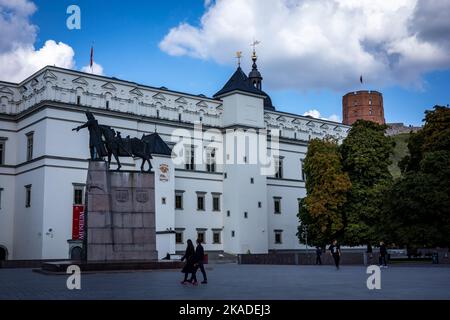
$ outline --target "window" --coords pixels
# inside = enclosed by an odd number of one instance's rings
[[[197,192],[197,210],[200,211],[204,211],[205,209],[205,193],[203,192]]]
[[[231,237],[235,237],[235,231],[233,231],[235,230],[231,231]]]
[[[301,176],[303,181],[307,180],[305,178],[304,166],[304,162],[302,158],[300,161]]]
[[[205,243],[205,232],[202,228],[202,230],[197,230],[197,239],[201,241],[199,242],[203,244]]]
[[[161,200],[162,205],[165,205],[166,203],[166,198],[164,197],[162,197]]]
[[[224,173],[224,179],[227,179],[227,173]]]
[[[109,109],[109,101],[106,101],[106,109]]]
[[[182,120],[182,115],[180,112],[178,115],[178,121],[181,122]]]
[[[275,244],[282,244],[282,230],[276,230],[274,231],[275,233]]]
[[[2,188],[0,188],[0,210],[2,207],[2,193],[4,189]]]
[[[220,234],[221,236],[221,231],[219,230],[215,230],[217,231],[213,231],[213,244],[219,244],[221,243]]]
[[[77,105],[80,105],[81,103],[81,97],[79,96],[77,96]]]
[[[160,118],[160,110],[157,110],[157,118]]]
[[[27,161],[31,161],[33,158],[33,154],[34,132],[29,132],[31,133],[26,134],[27,138]]]
[[[31,189],[32,185],[29,185],[25,186],[26,191],[25,196],[25,206],[28,207],[26,208],[31,207]]]
[[[84,186],[82,185],[78,185],[74,184],[73,204],[74,205],[83,205],[84,203]]]
[[[207,172],[216,172],[216,166],[215,153],[215,149],[212,149],[207,151],[207,157],[206,168]]]
[[[300,198],[296,199],[298,200],[298,212],[300,212],[302,201],[302,199]]]
[[[194,164],[195,158],[195,154],[194,145],[190,145],[192,146],[185,146],[185,169],[188,170],[195,170],[195,166]]]
[[[220,194],[213,194],[212,199],[213,202],[212,203],[213,211],[220,211]]]
[[[261,208],[262,207],[262,203],[260,202],[258,202],[258,208]]]
[[[246,162],[247,164],[247,156],[244,156],[243,160],[245,164]]]
[[[227,210],[227,216],[230,217],[230,210]]]
[[[0,136],[0,165],[3,165],[5,162],[5,152],[6,138],[1,138]]]
[[[176,230],[175,232],[175,236],[176,244],[183,244],[183,230]]]
[[[175,196],[175,209],[183,209],[183,192],[185,191],[176,191]]]
[[[276,214],[280,214],[281,212],[281,197],[274,197],[274,213]]]
[[[244,212],[244,218],[247,219],[248,217],[248,212]]]
[[[254,178],[251,178],[250,181],[251,184],[254,184]]]
[[[275,178],[280,179],[284,178],[283,177],[283,159],[281,158],[277,159],[276,160],[275,166],[276,164],[276,169]]]

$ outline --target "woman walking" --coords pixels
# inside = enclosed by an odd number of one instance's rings
[[[182,271],[185,274],[184,279],[181,283],[182,284],[192,283],[193,285],[197,285],[196,272],[196,267],[194,266],[195,262],[195,249],[191,240],[189,238],[187,241],[187,247],[184,255],[181,259],[181,261],[187,260],[186,261]],[[192,274],[191,278],[189,281],[188,278],[189,274]]]

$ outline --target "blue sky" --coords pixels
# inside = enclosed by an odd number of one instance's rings
[[[93,43],[95,51],[95,62],[101,64],[106,75],[154,86],[164,86],[174,90],[211,96],[222,87],[236,67],[233,53],[238,50],[244,51],[244,59],[250,60],[250,46],[236,47],[223,43],[224,58],[206,45],[208,51],[204,56],[194,53],[175,53],[169,49],[161,49],[160,44],[172,28],[176,28],[182,24],[206,30],[207,26],[202,26],[201,18],[215,3],[205,6],[205,2],[200,0],[157,1],[71,1],[61,0],[55,1],[35,0],[37,10],[29,16],[30,22],[38,27],[34,44],[34,48],[41,48],[49,38],[69,45],[74,51],[75,68],[80,69],[88,64],[90,48]],[[349,91],[364,89],[380,90],[384,96],[386,122],[402,122],[415,125],[421,124],[425,111],[436,104],[447,105],[450,101],[450,72],[446,64],[420,72],[420,84],[401,81],[380,81],[381,75],[374,77],[363,73],[364,68],[355,67],[353,74],[355,79],[333,87],[332,80],[338,72],[332,68],[328,70],[320,70],[320,78],[314,86],[307,86],[308,77],[304,80],[306,85],[280,80],[283,76],[290,77],[296,76],[285,72],[285,66],[275,67],[277,63],[272,60],[262,58],[258,65],[264,78],[263,89],[271,95],[274,104],[278,110],[300,114],[313,109],[319,110],[323,118],[335,114],[341,119],[341,103],[342,95]],[[69,30],[66,26],[66,8],[73,3],[81,7],[81,30]],[[270,41],[265,37],[258,49],[258,54],[263,57]],[[302,75],[303,70],[310,73],[309,64],[304,62],[296,65],[298,75]],[[357,75],[362,73],[368,83],[361,86]],[[242,66],[248,70],[250,64],[245,62]],[[201,51],[202,43],[195,49]],[[174,46],[173,41],[169,39],[170,45]],[[182,43],[185,47],[192,44]],[[247,42],[252,42],[251,36]]]

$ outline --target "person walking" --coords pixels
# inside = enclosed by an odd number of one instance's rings
[[[335,238],[329,248],[329,251],[333,258],[335,263],[336,269],[339,270],[339,266],[341,253],[340,246],[337,241]]]
[[[379,250],[380,250],[379,262],[379,266],[382,267],[387,268],[387,263],[386,258],[387,254],[387,250],[386,246],[383,241],[380,241],[380,246]]]
[[[198,269],[201,271],[203,278],[202,284],[207,284],[207,277],[206,272],[204,266],[204,259],[205,255],[204,253],[204,249],[201,243],[201,239],[197,239],[196,241],[197,245],[195,253],[195,274]]]
[[[321,257],[322,253],[322,248],[318,246],[316,248],[316,265],[322,265]]]
[[[181,272],[184,273],[184,280],[180,283],[183,284],[192,283],[193,285],[197,285],[196,273],[196,269],[194,265],[195,263],[195,249],[191,240],[189,238],[187,241],[187,247],[184,255],[181,259],[181,261],[186,261],[184,266]],[[189,281],[188,278],[189,274],[192,274],[191,278]]]

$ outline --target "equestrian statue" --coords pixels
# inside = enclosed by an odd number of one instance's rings
[[[113,129],[109,126],[103,125],[99,125],[92,112],[86,111],[85,113],[88,120],[86,123],[71,130],[78,132],[81,129],[88,128],[90,137],[89,144],[91,160],[102,160],[107,156],[109,169],[113,155],[117,163],[117,170],[121,169],[120,157],[142,158],[141,170],[143,173],[145,162],[149,164],[148,172],[152,170],[151,160],[153,154],[171,155],[171,151],[168,145],[161,139],[159,135],[155,133],[148,135],[143,135],[141,139],[128,137],[122,138],[121,133]]]

